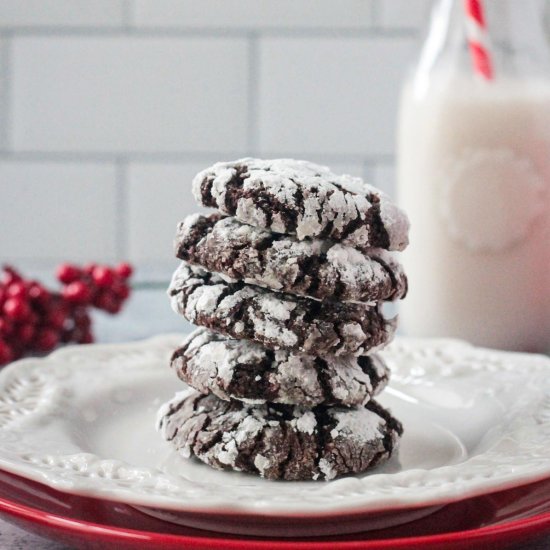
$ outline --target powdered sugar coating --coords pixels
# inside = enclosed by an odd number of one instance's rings
[[[401,250],[407,245],[408,219],[384,194],[358,178],[333,175],[328,168],[303,161],[243,159],[232,163],[219,163],[197,175],[192,187],[200,203],[235,217],[191,215],[179,225],[176,246],[177,255],[191,264],[184,263],[175,271],[169,290],[173,309],[201,327],[193,333],[173,355],[172,364],[180,377],[208,396],[190,390],[177,396],[159,411],[159,429],[185,458],[193,455],[216,468],[252,472],[271,479],[330,479],[341,474],[361,472],[388,458],[398,442],[403,427],[371,398],[387,384],[388,369],[374,351],[391,341],[396,320],[386,320],[381,312],[381,301],[404,297],[408,285],[401,266],[385,250]]]
[[[304,433],[311,435],[317,430],[317,421],[315,416],[313,412],[307,410],[305,411],[300,411],[299,415],[295,419],[291,420],[290,425],[298,431]]]
[[[193,456],[216,468],[257,473],[269,479],[301,480],[322,478],[329,479],[347,473],[358,473],[387,460],[397,445],[403,427],[388,412],[373,401],[358,409],[337,409],[322,407],[311,409],[281,405],[250,405],[235,401],[223,401],[212,395],[205,396],[192,389],[178,394],[160,409],[157,418],[157,429],[186,458]],[[344,422],[341,415],[351,415],[368,425],[372,438],[367,440],[351,436],[345,430],[336,428]]]
[[[186,338],[182,346],[173,354],[171,365],[181,379],[202,393],[212,393],[224,400],[236,399],[240,401],[262,403],[269,402],[312,407],[320,404],[352,406],[363,404],[383,389],[388,382],[389,370],[378,355],[356,357],[348,356],[318,358],[310,355],[296,355],[284,350],[273,351],[253,342],[231,339],[203,328],[199,328]]]
[[[254,340],[271,349],[286,349],[292,352],[343,355],[348,354],[363,355],[371,348],[389,342],[394,335],[395,321],[385,319],[379,307],[355,303],[324,302],[271,291],[252,285],[225,282],[220,276],[183,262],[173,275],[169,290],[173,309],[191,322],[239,339]]]
[[[338,410],[334,412],[333,416],[337,421],[337,425],[332,430],[330,435],[334,438],[341,436],[350,437],[361,442],[366,442],[371,440],[379,435],[379,429],[380,425],[377,419],[371,415],[368,415],[364,409],[357,409],[345,412]]]
[[[370,250],[367,255],[351,247],[337,243],[315,239],[307,239],[300,241],[294,237],[277,234],[242,223],[235,218],[214,214],[209,216],[191,215],[179,224],[175,242],[176,255],[181,259],[222,275],[228,280],[238,280],[281,291],[322,300],[328,298],[335,300],[368,302],[400,299],[407,293],[407,281],[401,266],[390,253],[380,249]]]
[[[361,249],[377,247],[393,250],[403,250],[408,243],[408,220],[405,214],[392,203],[388,196],[358,178],[347,175],[335,175],[327,167],[304,161],[289,159],[264,160],[251,158],[245,158],[231,162],[219,162],[197,174],[193,181],[193,193],[201,205],[216,208],[222,213],[236,217],[242,222],[279,233],[294,233],[299,240],[310,237],[317,237],[339,241]]]

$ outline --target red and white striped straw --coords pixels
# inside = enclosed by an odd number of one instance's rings
[[[475,72],[487,80],[492,80],[494,76],[493,66],[490,54],[487,27],[484,15],[483,3],[482,0],[464,0],[464,4],[466,19],[466,30],[468,43]]]

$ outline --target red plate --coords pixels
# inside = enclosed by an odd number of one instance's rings
[[[455,549],[494,548],[550,534],[550,479],[515,489],[483,496],[448,505],[425,518],[394,528],[336,537],[278,540],[224,535],[170,524],[145,515],[124,504],[70,495],[56,491],[40,484],[0,471],[0,514],[7,520],[42,536],[82,548],[101,549],[178,548],[247,550],[252,548],[281,550],[356,549],[420,548]]]

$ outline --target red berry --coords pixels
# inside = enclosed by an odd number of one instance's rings
[[[6,296],[15,298],[24,299],[27,295],[27,289],[26,284],[22,281],[17,281],[12,283],[7,287],[6,292]]]
[[[28,295],[31,300],[36,302],[41,305],[45,305],[49,299],[51,295],[49,291],[45,287],[38,283],[33,281],[30,285],[28,291]]]
[[[55,329],[59,329],[63,327],[65,323],[67,316],[66,312],[63,308],[59,307],[55,307],[50,310],[47,314],[45,320],[45,324],[50,327]]]
[[[60,337],[60,341],[63,343],[67,343],[71,341],[72,339],[72,335],[74,331],[73,329],[64,329],[61,333]]]
[[[79,311],[75,311],[73,315],[73,319],[75,327],[79,329],[88,329],[91,325],[91,320],[90,316],[84,308]]]
[[[59,281],[65,284],[69,284],[78,279],[81,275],[81,270],[77,267],[71,264],[64,263],[57,267],[56,275]]]
[[[39,316],[38,314],[31,310],[29,314],[25,320],[28,323],[33,325],[37,325],[40,317]]]
[[[47,328],[43,328],[38,332],[34,341],[36,349],[40,351],[47,352],[52,350],[56,346],[59,341],[59,334],[55,330]]]
[[[13,268],[10,266],[4,266],[4,275],[2,283],[8,286],[13,283],[16,282],[20,281],[22,278],[18,272]]]
[[[3,306],[3,310],[6,315],[11,319],[16,321],[20,321],[26,319],[31,312],[30,308],[27,302],[19,298],[8,298],[5,302]]]
[[[14,355],[12,350],[10,346],[5,342],[2,340],[0,340],[0,365],[2,365],[8,363],[12,360]]]
[[[82,271],[86,274],[91,275],[95,268],[97,267],[95,263],[87,263],[82,269]]]
[[[94,342],[94,337],[91,331],[84,331],[80,336],[78,340],[78,343],[83,344],[89,344]]]
[[[121,283],[113,285],[112,290],[116,297],[122,301],[126,300],[130,294],[130,289],[128,285],[123,283]]]
[[[128,279],[133,273],[133,267],[128,263],[124,262],[115,267],[115,271],[118,275],[124,279]]]
[[[94,301],[94,305],[98,308],[112,314],[120,312],[121,306],[120,302],[114,293],[108,291],[104,291],[98,295]]]
[[[23,347],[19,346],[19,347],[14,345],[10,342],[12,354],[12,361],[20,358],[23,357],[25,351]]]
[[[87,306],[76,306],[71,309],[71,315],[75,318],[84,317],[88,316],[88,310]]]
[[[93,270],[91,275],[93,280],[97,286],[104,288],[108,288],[114,283],[115,279],[114,274],[112,270],[105,266],[96,266]]]
[[[11,335],[13,331],[14,327],[13,322],[9,319],[5,317],[0,317],[0,336],[5,337]]]
[[[26,345],[30,343],[33,338],[35,333],[35,326],[29,323],[21,324],[17,329],[16,337],[21,344]]]
[[[89,302],[91,298],[91,292],[88,286],[84,282],[80,281],[74,281],[69,284],[63,289],[62,294],[64,298],[68,301],[72,303],[84,304]]]
[[[99,293],[94,297],[94,305],[99,309],[106,309],[112,301],[112,293],[108,291],[103,291]]]

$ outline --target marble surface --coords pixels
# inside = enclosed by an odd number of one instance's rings
[[[98,313],[94,317],[95,334],[98,342],[111,342],[135,340],[149,337],[157,334],[169,332],[183,334],[191,329],[191,325],[173,313],[170,308],[164,290],[164,283],[149,286],[145,285],[133,295],[126,307],[119,315],[112,317]],[[34,550],[69,550],[67,546],[41,538],[36,535],[26,532],[0,519],[0,550],[26,550],[30,548]],[[511,550],[548,550],[550,546],[550,536],[534,541],[514,546]]]

